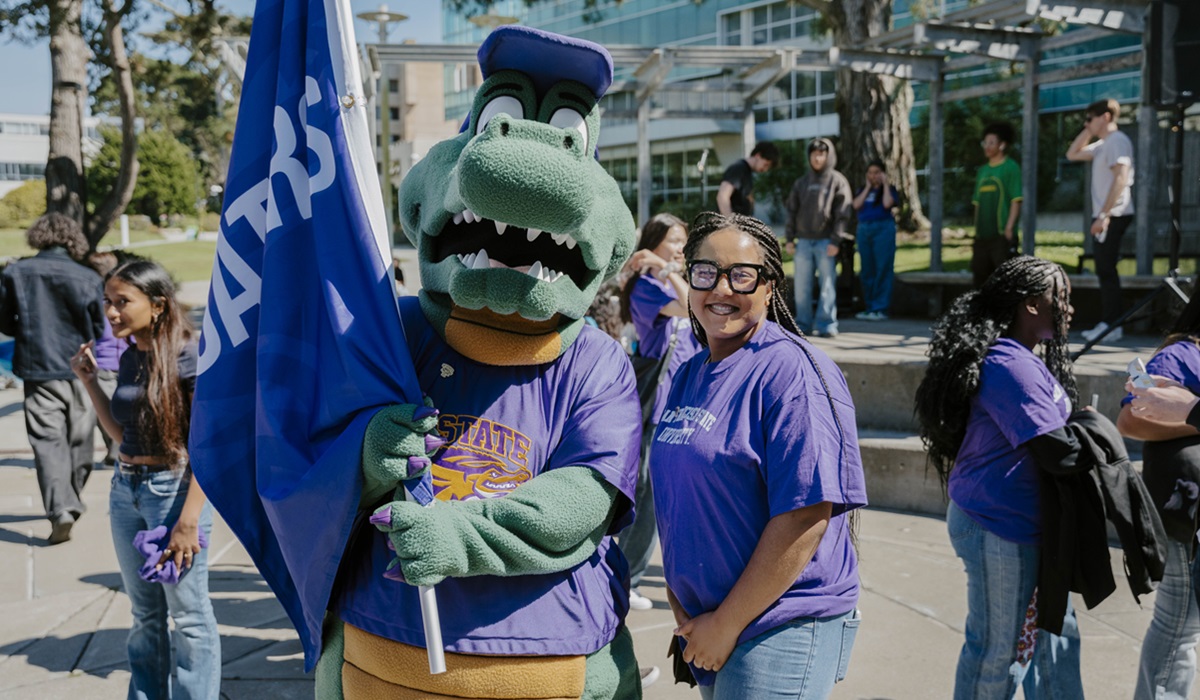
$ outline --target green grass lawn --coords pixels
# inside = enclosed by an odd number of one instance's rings
[[[131,252],[156,261],[163,265],[178,282],[210,279],[216,243],[207,241],[187,241],[131,248]],[[25,231],[16,229],[0,229],[0,257],[24,257],[36,253],[25,244]],[[163,240],[160,235],[153,231],[130,231],[131,243]],[[100,242],[100,246],[117,246],[120,242],[119,229],[108,233]]]
[[[1037,256],[1060,264],[1070,273],[1076,272],[1083,249],[1081,232],[1042,231],[1037,233],[1035,250]],[[894,267],[895,273],[926,271],[930,268],[930,249],[928,235],[920,237],[902,237],[898,243]],[[942,243],[942,262],[944,271],[968,271],[970,266],[972,239],[966,235],[957,234],[957,230],[962,230],[969,234],[972,230],[968,229],[955,229],[955,236],[944,236]],[[785,256],[784,270],[789,277],[793,274],[793,262]],[[1122,265],[1129,265],[1129,271],[1121,267],[1122,274],[1133,274],[1135,260],[1125,260]],[[861,258],[856,254],[856,265],[861,265]]]

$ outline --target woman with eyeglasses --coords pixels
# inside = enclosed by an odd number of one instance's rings
[[[858,623],[859,582],[851,513],[866,501],[852,400],[838,366],[802,336],[785,305],[779,285],[783,275],[779,243],[770,227],[751,217],[705,213],[696,218],[684,249],[693,333],[705,348],[678,370],[651,446],[652,479],[669,601],[678,624],[676,640],[706,700],[824,698],[845,674]]]

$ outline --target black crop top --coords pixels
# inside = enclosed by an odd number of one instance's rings
[[[122,427],[121,452],[129,456],[150,456],[162,451],[154,445],[142,445],[137,424],[137,403],[144,400],[148,371],[146,364],[147,353],[132,345],[121,356],[118,369],[117,386],[111,399],[110,407],[112,416]],[[198,350],[196,342],[189,342],[181,350],[178,362],[178,370],[181,386],[189,398],[193,394],[197,371]]]

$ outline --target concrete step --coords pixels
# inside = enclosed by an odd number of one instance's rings
[[[939,477],[931,466],[927,468],[927,453],[919,437],[911,433],[859,429],[859,440],[869,503],[871,507],[941,516],[945,515],[946,503]]]
[[[927,364],[925,360],[891,358],[875,360],[857,355],[853,357],[835,358],[846,378],[855,406],[858,428],[915,433],[918,427],[913,411],[913,403],[917,388],[923,378]],[[1095,408],[1114,422],[1120,410],[1120,401],[1125,395],[1124,386],[1127,376],[1123,371],[1077,365],[1075,371],[1081,406],[1091,404],[1093,396],[1099,397]]]

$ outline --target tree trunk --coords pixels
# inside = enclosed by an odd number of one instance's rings
[[[74,219],[82,225],[85,217],[85,207],[82,145],[84,108],[87,96],[87,63],[90,52],[82,36],[81,20],[82,0],[49,0],[49,25],[52,77],[52,97],[49,132],[49,152],[45,175],[47,190],[47,211],[61,213]]]
[[[929,227],[923,214],[918,194],[910,121],[913,93],[909,82],[890,77],[841,69],[837,71],[836,107],[840,124],[839,168],[850,180],[855,191],[864,185],[867,166],[872,159],[879,159],[886,165],[890,181],[902,195],[905,205],[900,227],[912,230]],[[824,5],[823,11],[832,28],[834,45],[841,47],[859,46],[869,38],[889,30],[892,0],[834,0]]]
[[[93,249],[115,221],[124,211],[132,197],[139,167],[136,156],[137,148],[137,137],[134,112],[135,94],[130,64],[124,42],[121,23],[123,12],[113,7],[113,0],[106,0],[104,9],[105,35],[111,58],[111,68],[119,97],[121,115],[122,143],[117,183],[89,218],[85,232]]]

